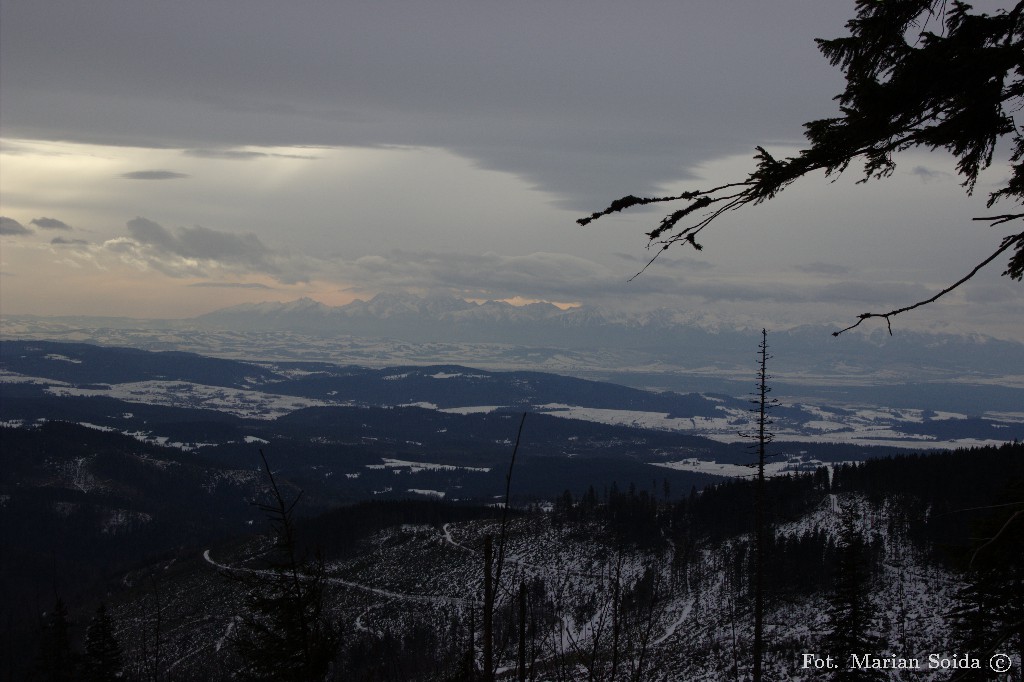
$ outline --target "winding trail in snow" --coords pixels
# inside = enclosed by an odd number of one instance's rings
[[[555,575],[561,576],[566,575],[572,575],[590,580],[598,580],[603,581],[609,577],[604,574],[595,574],[563,568],[562,569],[529,563],[509,555],[504,558],[504,562],[548,576]],[[451,533],[450,524],[446,523],[442,528],[442,535],[446,542],[466,552],[476,555],[481,555],[479,551],[459,543],[454,539]]]
[[[328,577],[324,580],[330,584],[339,585],[363,591],[387,598],[403,601],[409,601],[428,604],[453,604],[461,606],[480,606],[481,603],[471,599],[434,595],[427,595],[397,592],[350,581],[339,578]],[[273,571],[248,568],[235,567],[218,562],[212,558],[209,548],[203,551],[204,560],[215,567],[228,572],[242,572],[260,575],[269,575]]]
[[[593,580],[601,580],[610,579],[610,575],[598,575],[564,569],[559,569],[531,564],[511,558],[506,559],[511,563],[549,575],[553,574],[562,576],[573,575]],[[662,645],[674,635],[690,616],[695,605],[695,599],[691,596],[686,603],[677,619],[668,625],[661,636],[654,640],[651,645],[655,647]],[[597,618],[596,613],[588,623],[580,627],[571,627],[564,617],[560,619],[562,623],[560,635],[563,641],[563,648],[566,635],[571,642],[573,638],[571,631],[575,630],[578,639],[589,629],[594,629],[593,620]],[[475,550],[456,541],[452,535],[450,525],[446,523],[442,526],[441,533],[445,541],[455,547],[475,555],[480,553]]]
[[[478,608],[482,607],[482,603],[476,600],[463,598],[398,592],[334,577],[326,577],[325,582],[361,591],[386,599],[435,605],[440,604],[448,604],[466,607],[472,605]],[[509,563],[544,574],[561,576],[574,575],[590,579],[605,579],[607,576],[531,564],[507,557]],[[652,646],[661,646],[674,635],[690,616],[694,607],[694,599],[690,597],[679,616],[665,628],[664,633],[652,642]],[[212,557],[210,549],[205,549],[202,554],[204,560],[213,567],[229,572],[269,575],[273,571],[233,566],[219,562]],[[441,534],[447,544],[477,556],[477,551],[458,542],[452,535],[450,525],[445,523],[441,530]],[[359,630],[372,633],[377,633],[365,623],[364,618],[380,605],[371,605],[361,612],[355,621],[355,627]],[[571,629],[568,623],[563,622],[563,641],[567,633],[572,640],[572,635],[564,630]],[[233,620],[221,641],[229,634],[234,622]],[[584,631],[576,631],[577,636],[583,635]]]
[[[686,605],[678,619],[669,625],[666,629],[663,635],[653,641],[651,646],[659,646],[674,635],[680,625],[689,617],[694,605],[694,598],[690,597],[687,601]]]

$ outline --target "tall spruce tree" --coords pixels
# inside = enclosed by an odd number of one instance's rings
[[[52,610],[44,616],[40,633],[39,648],[35,664],[36,679],[42,682],[75,682],[78,678],[78,657],[72,649],[69,630],[70,626],[67,608],[62,599],[58,597]]]
[[[870,598],[870,573],[867,546],[859,526],[860,515],[853,502],[840,505],[841,527],[838,545],[838,564],[834,590],[828,610],[828,631],[825,638],[824,650],[834,657],[838,666],[832,673],[831,679],[839,681],[856,680],[883,680],[878,671],[851,666],[851,656],[879,653],[879,641],[875,632],[875,616]]]
[[[107,612],[105,604],[101,602],[87,630],[82,670],[82,679],[86,682],[113,682],[121,678],[122,667],[122,653],[121,648],[114,635],[112,620]]]

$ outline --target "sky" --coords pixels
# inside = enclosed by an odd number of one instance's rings
[[[807,178],[766,204],[729,215],[703,234],[704,251],[669,250],[639,278],[629,281],[650,257],[645,235],[669,209],[664,206],[607,217],[583,229],[574,222],[625,194],[674,193],[746,176],[756,144],[781,157],[800,148],[803,122],[835,114],[842,78],[818,53],[813,38],[842,35],[854,2],[802,0],[520,2],[375,0],[239,0],[142,3],[132,0],[2,0],[0,18],[0,314],[187,317],[244,302],[293,300],[305,296],[336,306],[385,291],[639,310],[666,306],[720,320],[778,328],[802,324],[850,325],[862,311],[883,312],[927,297],[960,278],[995,249],[1004,233],[970,218],[991,213],[983,204],[987,191],[1007,178],[1005,150],[968,198],[946,154],[905,153],[890,179],[858,185],[855,170],[840,179]],[[939,304],[897,318],[899,325],[1024,339],[1022,285],[1001,277],[1001,260]]]

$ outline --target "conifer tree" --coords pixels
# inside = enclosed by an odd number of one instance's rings
[[[77,679],[77,657],[71,646],[69,630],[70,626],[67,608],[62,599],[58,597],[51,612],[45,615],[42,625],[38,655],[36,659],[36,678],[41,682],[73,682]]]
[[[996,499],[991,511],[975,530],[978,540],[970,553],[964,586],[958,593],[954,621],[959,643],[965,650],[975,652],[983,661],[998,653],[1015,655],[1023,662],[1024,658],[1024,501],[1024,481],[1010,487],[1007,495]],[[964,671],[963,680],[986,679],[983,671]]]
[[[853,503],[841,506],[841,528],[838,546],[838,565],[834,591],[828,611],[828,629],[824,649],[834,657],[839,667],[833,671],[832,679],[841,681],[882,679],[875,670],[850,667],[851,656],[878,652],[878,639],[874,632],[875,619],[870,599],[868,560],[866,543],[858,527],[859,514]]]
[[[112,682],[119,679],[122,668],[122,656],[121,647],[114,636],[112,620],[106,610],[106,605],[101,602],[87,630],[83,666],[83,679],[87,682]]]

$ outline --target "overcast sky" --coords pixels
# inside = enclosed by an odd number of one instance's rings
[[[635,308],[668,306],[769,327],[806,323],[851,323],[859,312],[888,310],[924,298],[960,277],[997,247],[1002,232],[969,220],[983,214],[987,188],[1006,179],[1005,160],[982,177],[977,197],[966,198],[945,155],[908,154],[890,180],[856,186],[854,174],[835,183],[812,177],[768,204],[728,216],[704,237],[705,251],[672,250],[640,278],[626,283],[649,257],[644,235],[668,209],[637,211],[579,228],[574,221],[626,193],[672,193],[746,175],[757,143],[782,156],[800,146],[803,122],[833,114],[842,76],[818,54],[812,38],[841,35],[854,2],[803,0],[517,2],[376,0],[273,1],[4,0],[0,5],[0,245],[0,312],[185,317],[241,302],[311,297],[332,305],[391,291]],[[999,277],[1001,261],[947,302],[900,318],[900,324],[1024,338],[1020,285]]]

